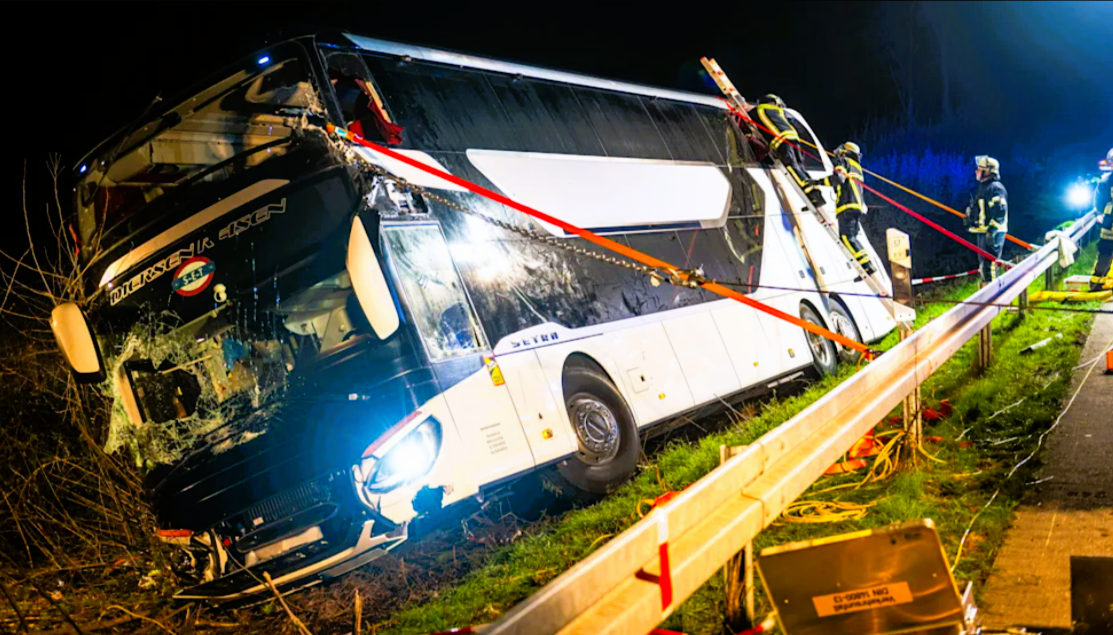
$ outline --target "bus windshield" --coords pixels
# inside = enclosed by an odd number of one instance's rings
[[[319,109],[303,47],[290,43],[247,59],[221,73],[216,80],[163,115],[142,119],[99,146],[77,168],[76,207],[80,243],[90,245],[98,241],[100,236],[134,217],[137,211],[177,187],[192,183],[220,181],[284,152],[293,127],[291,118],[308,109]]]

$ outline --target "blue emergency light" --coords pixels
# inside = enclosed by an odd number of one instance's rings
[[[1084,208],[1092,204],[1092,190],[1084,183],[1076,182],[1069,187],[1066,195],[1067,203],[1073,208]]]

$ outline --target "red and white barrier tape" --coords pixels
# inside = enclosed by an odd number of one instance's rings
[[[921,278],[912,280],[912,285],[917,285],[935,282],[945,280],[958,278],[979,273],[977,268],[969,271],[960,273],[941,276],[929,277]]]
[[[660,587],[662,612],[666,610],[672,604],[673,594],[671,579],[671,572],[669,559],[668,540],[668,517],[666,512],[660,512],[658,521],[659,537]]]
[[[760,625],[740,633],[737,635],[756,635],[769,632],[776,626],[775,615],[771,613],[770,615],[766,617]]]
[[[917,285],[935,282],[977,274],[979,270],[977,269],[973,269],[965,272],[940,276],[929,277],[914,279],[912,281],[912,285]],[[1019,256],[1011,261],[1005,261],[1011,266],[1016,264],[1023,258]]]
[[[670,491],[656,498],[653,504],[653,510],[657,515],[660,575],[654,578],[643,571],[644,576],[660,586],[661,602],[661,608],[663,612],[667,612],[673,602],[673,591],[671,577],[671,571],[669,555],[669,539],[668,516],[667,511],[660,507],[672,499],[680,492],[676,491]]]

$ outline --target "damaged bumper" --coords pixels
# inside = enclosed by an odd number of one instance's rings
[[[346,536],[337,543],[322,539],[313,541],[267,561],[234,571],[215,580],[183,590],[174,596],[174,600],[219,603],[243,603],[262,599],[258,595],[271,592],[262,574],[268,573],[279,593],[283,594],[319,583],[330,578],[342,575],[380,557],[399,545],[408,538],[407,525],[402,525],[390,532],[374,534],[375,520],[367,520],[360,524],[353,523]]]

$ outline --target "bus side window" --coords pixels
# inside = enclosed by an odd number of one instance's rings
[[[733,278],[738,284],[745,283],[745,287],[740,286],[735,288],[745,293],[753,293],[757,288],[750,285],[759,283],[764,241],[764,192],[744,169],[733,169],[730,174],[734,199],[730,212],[720,235],[730,256],[726,261],[733,273]]]
[[[809,134],[808,129],[804,126],[794,117],[790,114],[786,113],[789,122],[797,131],[801,140],[799,148],[798,156],[805,170],[814,171],[826,171],[826,167],[818,155],[817,144],[815,139]]]
[[[759,163],[756,151],[760,149],[764,154],[768,155],[768,150],[758,136],[752,139],[746,135],[733,116],[718,114],[717,116],[726,120],[724,127],[726,138],[725,149],[728,167],[736,169],[746,165],[755,165]],[[757,148],[753,145],[755,141],[761,145]],[[762,159],[769,159],[766,155]]]
[[[431,361],[441,361],[477,352],[484,347],[482,334],[472,311],[461,280],[452,262],[446,242],[438,224],[415,223],[411,224],[383,226],[382,231],[389,258],[395,270],[403,295],[426,351]]]
[[[351,53],[334,53],[326,55],[329,81],[341,108],[344,126],[368,140],[395,145],[401,143],[401,128],[394,122],[389,113],[380,89],[375,86],[375,82],[363,61],[360,57]]]

